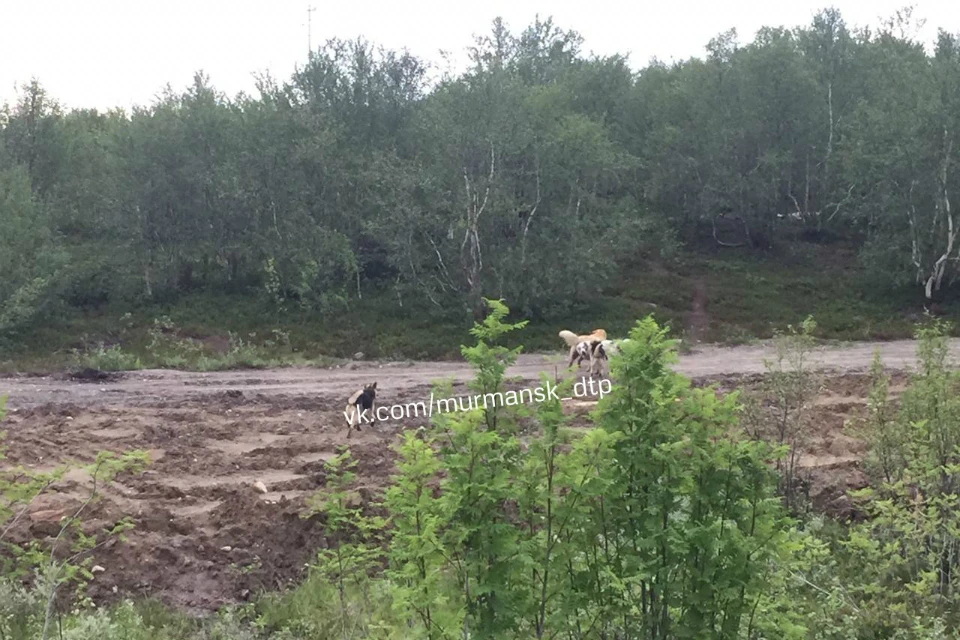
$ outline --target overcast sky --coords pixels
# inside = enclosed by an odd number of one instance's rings
[[[0,103],[15,99],[14,86],[36,76],[53,96],[68,107],[108,107],[150,103],[165,83],[182,90],[198,69],[208,73],[217,88],[231,95],[253,89],[253,73],[267,70],[282,79],[307,58],[307,5],[313,4],[312,35],[314,47],[331,37],[352,38],[359,36],[390,48],[401,48],[441,65],[440,50],[449,50],[462,62],[464,49],[472,43],[474,34],[486,33],[493,19],[501,15],[513,31],[528,25],[536,15],[553,16],[556,25],[582,33],[585,49],[599,54],[628,53],[635,68],[656,57],[666,61],[704,55],[704,45],[716,34],[735,26],[743,43],[749,41],[760,26],[795,26],[809,23],[814,14],[831,2],[755,0],[575,0],[477,0],[466,2],[435,0],[382,1],[364,0],[167,0],[149,3],[126,0],[0,0]],[[953,0],[917,0],[913,14],[928,21],[919,35],[932,42],[938,27],[960,33],[960,2]],[[910,0],[837,0],[831,4],[839,9],[850,26],[878,24],[881,17],[888,17]]]

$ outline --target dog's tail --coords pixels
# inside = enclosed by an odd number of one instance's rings
[[[569,347],[573,347],[577,345],[580,341],[578,335],[572,332],[567,330],[559,331],[559,337],[563,339]]]

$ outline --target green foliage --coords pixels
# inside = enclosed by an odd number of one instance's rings
[[[788,324],[786,332],[776,332],[774,340],[775,355],[773,359],[764,359],[765,375],[759,391],[749,404],[745,425],[750,435],[785,451],[785,456],[776,460],[776,468],[780,476],[779,490],[787,507],[795,511],[801,510],[798,471],[799,457],[809,440],[811,429],[809,411],[811,404],[822,390],[822,376],[813,370],[810,359],[815,343],[816,322],[809,315],[798,328]]]
[[[252,626],[229,608],[203,621],[195,620],[173,612],[154,602],[139,602],[123,601],[109,608],[77,610],[59,618],[57,638],[76,640],[93,640],[102,638],[112,640],[254,640],[260,636]],[[19,585],[0,582],[0,637],[11,638],[41,638],[45,603],[39,591],[26,589]]]
[[[141,361],[136,355],[124,351],[121,346],[116,344],[108,347],[101,342],[81,352],[75,349],[74,358],[77,366],[81,368],[90,368],[103,371],[120,371],[135,370],[143,368]]]
[[[959,173],[960,56],[956,38],[944,33],[931,56],[911,35],[909,13],[878,31],[850,29],[837,11],[825,10],[799,29],[764,28],[748,43],[727,32],[708,42],[708,56],[667,66],[653,61],[637,75],[623,56],[586,56],[580,36],[545,19],[513,33],[499,22],[469,50],[470,68],[429,84],[423,61],[361,41],[324,43],[288,79],[261,78],[254,94],[228,98],[200,73],[182,90],[165,89],[153,104],[131,111],[63,110],[36,81],[24,87],[0,120],[0,268],[0,330],[13,347],[12,333],[47,339],[43,350],[72,349],[79,331],[57,338],[56,319],[71,311],[80,318],[109,306],[113,313],[149,307],[147,322],[173,305],[230,296],[262,314],[255,332],[282,319],[350,338],[321,341],[329,351],[363,339],[384,356],[456,355],[461,329],[484,312],[483,297],[511,299],[516,312],[539,326],[527,346],[539,350],[555,337],[554,324],[605,316],[625,330],[655,304],[658,321],[679,324],[690,309],[688,291],[697,280],[676,257],[694,258],[701,277],[721,263],[733,270],[710,282],[710,339],[761,337],[797,317],[813,312],[827,335],[849,338],[902,335],[910,323],[898,313],[917,300],[890,301],[891,288],[922,286],[938,298],[957,276],[948,204]],[[385,316],[418,337],[382,330]],[[792,255],[813,248],[821,254],[797,266]],[[717,245],[740,245],[721,260],[714,259]],[[206,327],[221,334],[234,319]]]
[[[895,483],[902,480],[906,462],[908,436],[896,417],[896,413],[889,395],[890,377],[885,371],[878,351],[874,357],[871,369],[872,384],[868,400],[868,414],[855,428],[855,432],[871,445],[866,465],[875,482]]]
[[[436,480],[442,470],[442,459],[435,450],[433,440],[423,439],[424,431],[405,433],[398,449],[397,473],[387,491],[384,504],[391,515],[392,532],[389,553],[390,565],[386,575],[394,586],[393,607],[401,618],[408,617],[417,630],[417,637],[431,638],[457,638],[464,627],[465,610],[459,598],[450,597],[459,590],[448,567],[449,560],[445,551],[444,538],[449,521],[446,502],[438,498],[435,491]]]
[[[238,332],[229,331],[227,340],[215,340],[212,347],[197,339],[184,336],[184,330],[166,316],[155,318],[146,333],[147,340],[140,339],[134,334],[130,313],[121,318],[122,328],[115,332],[117,343],[107,346],[102,342],[87,345],[84,349],[74,349],[71,364],[77,368],[89,368],[105,371],[125,371],[146,368],[175,368],[201,371],[278,366],[295,363],[300,359],[294,356],[289,332],[276,328],[263,332],[268,335],[258,340],[258,332],[250,332],[244,337]]]
[[[504,391],[504,376],[508,367],[514,363],[523,347],[511,349],[495,343],[510,332],[521,329],[527,325],[528,321],[509,324],[502,322],[510,312],[502,300],[485,300],[491,312],[481,323],[476,323],[470,331],[473,336],[477,338],[477,345],[470,347],[464,346],[460,349],[464,357],[476,370],[476,378],[470,383],[469,388],[483,395],[500,393]],[[502,412],[497,402],[488,408],[485,402],[484,417],[489,428],[493,430],[497,430],[497,417]]]
[[[309,579],[320,585],[332,585],[340,606],[325,619],[302,614],[290,618],[293,622],[292,631],[335,634],[342,638],[369,637],[378,622],[374,616],[378,611],[376,585],[371,582],[370,575],[382,562],[383,550],[378,539],[385,524],[380,518],[365,515],[361,499],[355,488],[356,474],[356,461],[346,449],[325,463],[326,485],[322,492],[311,497],[305,517],[320,513],[324,518],[331,545],[319,552]]]
[[[918,329],[918,367],[896,408],[890,400],[888,379],[878,358],[873,367],[874,386],[870,396],[867,414],[857,430],[870,444],[869,466],[874,482],[871,487],[851,493],[865,513],[867,519],[831,533],[823,524],[811,528],[793,571],[802,577],[794,612],[806,615],[818,637],[835,638],[949,638],[956,637],[958,603],[955,582],[960,525],[957,521],[958,494],[957,373],[946,368],[946,324],[934,321]]]
[[[601,427],[621,435],[614,449],[614,477],[602,512],[594,517],[608,540],[606,573],[611,574],[613,601],[604,623],[624,626],[627,633],[659,638],[693,636],[705,633],[715,637],[739,637],[742,625],[753,625],[751,612],[763,594],[771,562],[784,540],[784,520],[774,493],[775,477],[765,461],[772,455],[769,447],[759,442],[742,442],[730,437],[739,412],[735,393],[721,399],[713,389],[691,389],[688,381],[668,369],[675,356],[675,342],[667,339],[664,331],[649,318],[636,324],[619,360],[612,363],[612,375],[620,382],[612,394],[600,402],[598,420]]]
[[[0,163],[0,226],[3,230],[0,239],[0,272],[5,274],[0,286],[0,335],[22,328],[43,310],[44,305],[49,302],[52,285],[64,260],[64,256],[53,244],[53,232],[43,204],[32,193],[29,172],[22,166],[3,167]]]
[[[13,580],[0,577],[0,636],[7,638],[34,638],[39,636],[44,620],[46,603],[42,593],[38,590],[31,590],[24,587]]]
[[[539,429],[521,440],[517,432],[525,413],[511,403],[437,415],[432,426],[405,433],[398,445],[397,472],[382,504],[391,525],[386,570],[373,584],[388,588],[367,618],[415,638],[610,637],[615,634],[661,637],[695,636],[740,637],[744,629],[774,628],[782,615],[764,588],[776,582],[775,562],[790,557],[786,525],[775,492],[775,473],[765,465],[771,450],[763,444],[732,439],[738,406],[735,395],[722,399],[712,390],[692,390],[687,380],[669,370],[675,347],[651,318],[637,324],[622,355],[612,363],[618,384],[597,408],[598,429],[570,430],[560,397],[571,394],[572,379],[561,383],[529,412]],[[495,343],[519,327],[503,322],[509,312],[502,302],[486,301],[492,312],[474,328],[477,345],[462,349],[477,373],[470,390],[478,394],[504,394],[504,373],[519,351]],[[322,502],[332,531],[365,529],[361,511],[344,507],[352,477],[342,458],[335,459]],[[336,551],[328,551],[314,571],[333,566],[328,582],[333,596],[343,564]],[[339,592],[347,604],[360,602],[363,581]],[[355,539],[346,536],[339,545],[346,557],[358,557]],[[769,612],[762,621],[753,618],[761,603]],[[382,609],[389,599],[392,623]],[[553,382],[544,376],[543,388],[552,389]],[[378,572],[372,564],[359,563],[369,571]]]

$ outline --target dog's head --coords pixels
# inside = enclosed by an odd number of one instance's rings
[[[592,333],[591,335],[599,337],[601,339],[607,339],[607,334],[605,330],[603,329],[595,329]]]
[[[376,389],[377,383],[373,382],[365,385],[360,389],[354,392],[348,400],[348,405],[354,405],[360,402],[361,398],[365,397],[369,399],[374,399],[376,395]]]

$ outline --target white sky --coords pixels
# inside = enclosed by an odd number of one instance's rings
[[[703,55],[706,43],[716,34],[736,26],[741,42],[748,42],[759,27],[807,25],[818,10],[832,4],[827,0],[576,0],[474,0],[468,3],[437,0],[259,0],[164,0],[157,2],[117,0],[0,0],[0,103],[15,100],[15,85],[36,77],[64,106],[105,108],[149,103],[166,83],[179,90],[189,84],[195,71],[206,71],[216,87],[230,95],[253,89],[253,72],[268,70],[282,80],[307,58],[306,7],[313,3],[312,34],[315,47],[330,37],[352,38],[362,35],[374,43],[397,49],[406,47],[413,53],[440,66],[439,49],[451,51],[461,63],[474,34],[486,34],[493,19],[499,14],[515,32],[531,23],[538,11],[542,18],[552,15],[558,27],[577,30],[585,37],[584,50],[600,54],[629,53],[634,67],[641,67],[653,56],[665,61]],[[928,21],[919,35],[930,43],[939,27],[960,33],[960,3],[953,0],[916,0],[914,15]],[[833,0],[849,26],[875,25],[911,0]]]

